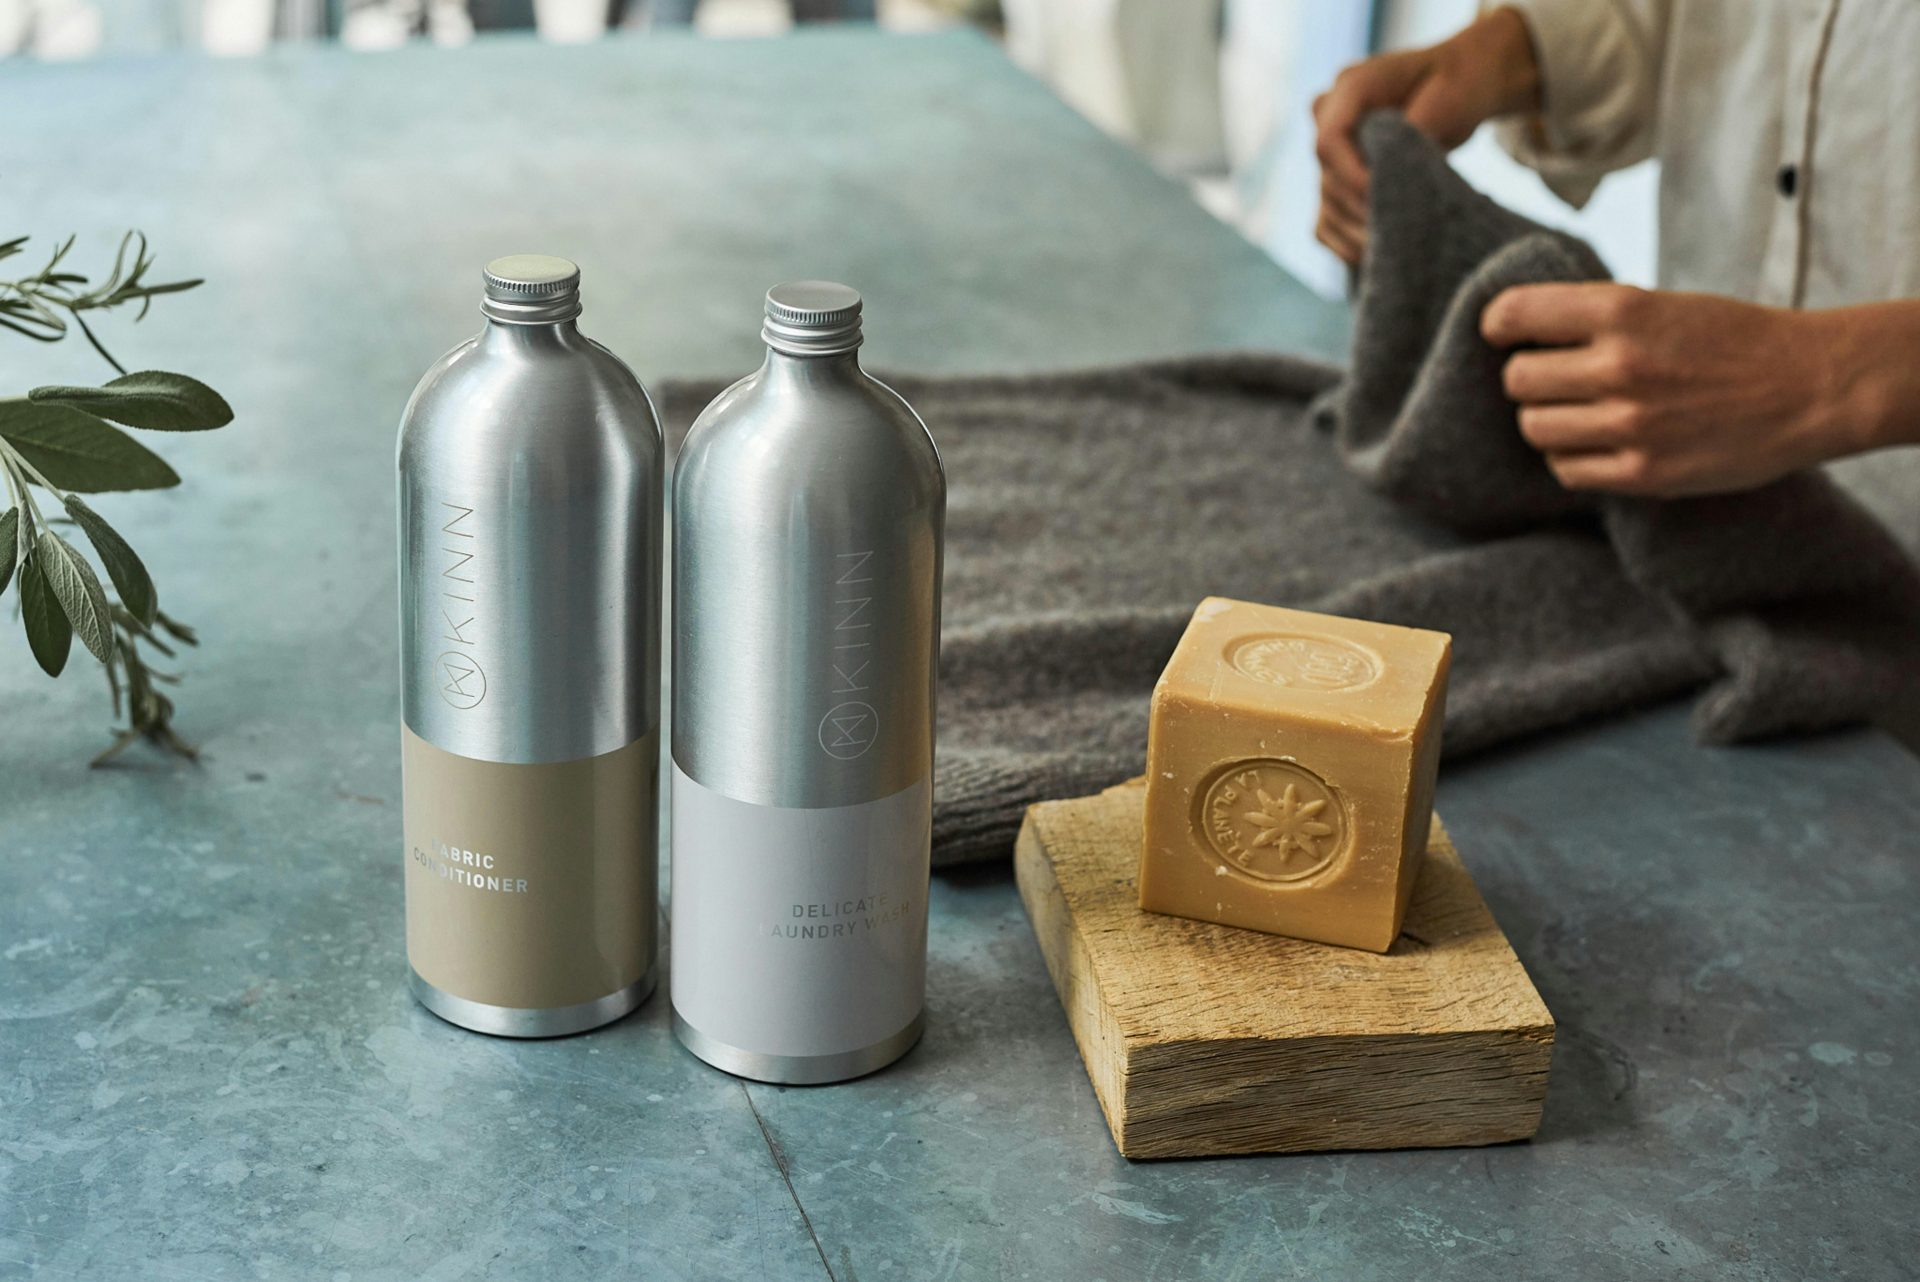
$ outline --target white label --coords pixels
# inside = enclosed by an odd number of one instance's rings
[[[703,787],[674,764],[672,778],[671,999],[676,1013],[703,1035],[734,1048],[767,1055],[816,1056],[859,1050],[897,1033],[920,1013],[924,995],[932,787],[927,779],[877,801],[844,807],[790,808],[741,802]]]

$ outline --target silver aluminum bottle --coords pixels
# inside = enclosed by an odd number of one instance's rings
[[[737,1076],[795,1085],[842,1080],[879,1069],[909,1050],[922,1030],[945,477],[931,436],[906,401],[859,368],[861,298],[845,285],[799,281],[768,292],[763,366],[722,393],[697,419],[676,462],[674,483],[671,992],[676,1035],[698,1057]]]
[[[430,1011],[456,1024],[489,1034],[534,1038],[579,1032],[617,1019],[644,1001],[654,983],[657,942],[657,799],[664,444],[650,397],[622,361],[579,332],[579,271],[566,259],[518,254],[490,262],[484,273],[483,332],[446,354],[422,379],[405,410],[398,447],[406,922],[412,991]]]

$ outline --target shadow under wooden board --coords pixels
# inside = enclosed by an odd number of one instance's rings
[[[1384,956],[1146,912],[1137,905],[1136,889],[1145,789],[1138,780],[1093,796],[1031,806],[1015,849],[1017,885],[1119,1152],[1133,1158],[1492,1144],[1529,1138],[1541,1122],[1554,1036],[1554,1022],[1437,819],[1401,936]]]

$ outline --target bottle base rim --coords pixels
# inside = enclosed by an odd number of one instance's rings
[[[774,1055],[731,1046],[697,1030],[674,1009],[671,1020],[675,1036],[687,1050],[702,1061],[736,1077],[778,1085],[823,1085],[850,1080],[879,1071],[901,1058],[918,1042],[924,1030],[924,1009],[899,1031],[867,1046],[850,1051],[810,1056]]]
[[[656,987],[657,965],[632,984],[592,1001],[556,1008],[524,1008],[493,1005],[455,996],[433,985],[409,966],[409,984],[413,997],[430,1012],[445,1021],[466,1030],[499,1037],[532,1039],[568,1036],[596,1029],[622,1018],[643,1004]]]

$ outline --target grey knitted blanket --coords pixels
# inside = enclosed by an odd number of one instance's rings
[[[1593,499],[1564,492],[1517,433],[1514,410],[1499,390],[1500,356],[1477,336],[1479,309],[1506,284],[1604,276],[1587,246],[1524,220],[1471,191],[1433,148],[1395,117],[1375,117],[1362,133],[1374,171],[1372,244],[1357,304],[1350,372],[1279,355],[1227,355],[1036,377],[889,378],[925,417],[942,451],[950,487],[934,833],[936,864],[1005,856],[1028,803],[1095,791],[1141,770],[1150,690],[1198,601],[1209,593],[1443,630],[1455,637],[1445,748],[1448,755],[1703,689],[1693,719],[1702,740],[1724,742],[1866,720],[1890,701],[1920,698],[1920,576],[1884,531],[1823,475],[1801,475],[1746,495],[1662,503]],[[661,389],[674,443],[718,386],[675,383]]]

